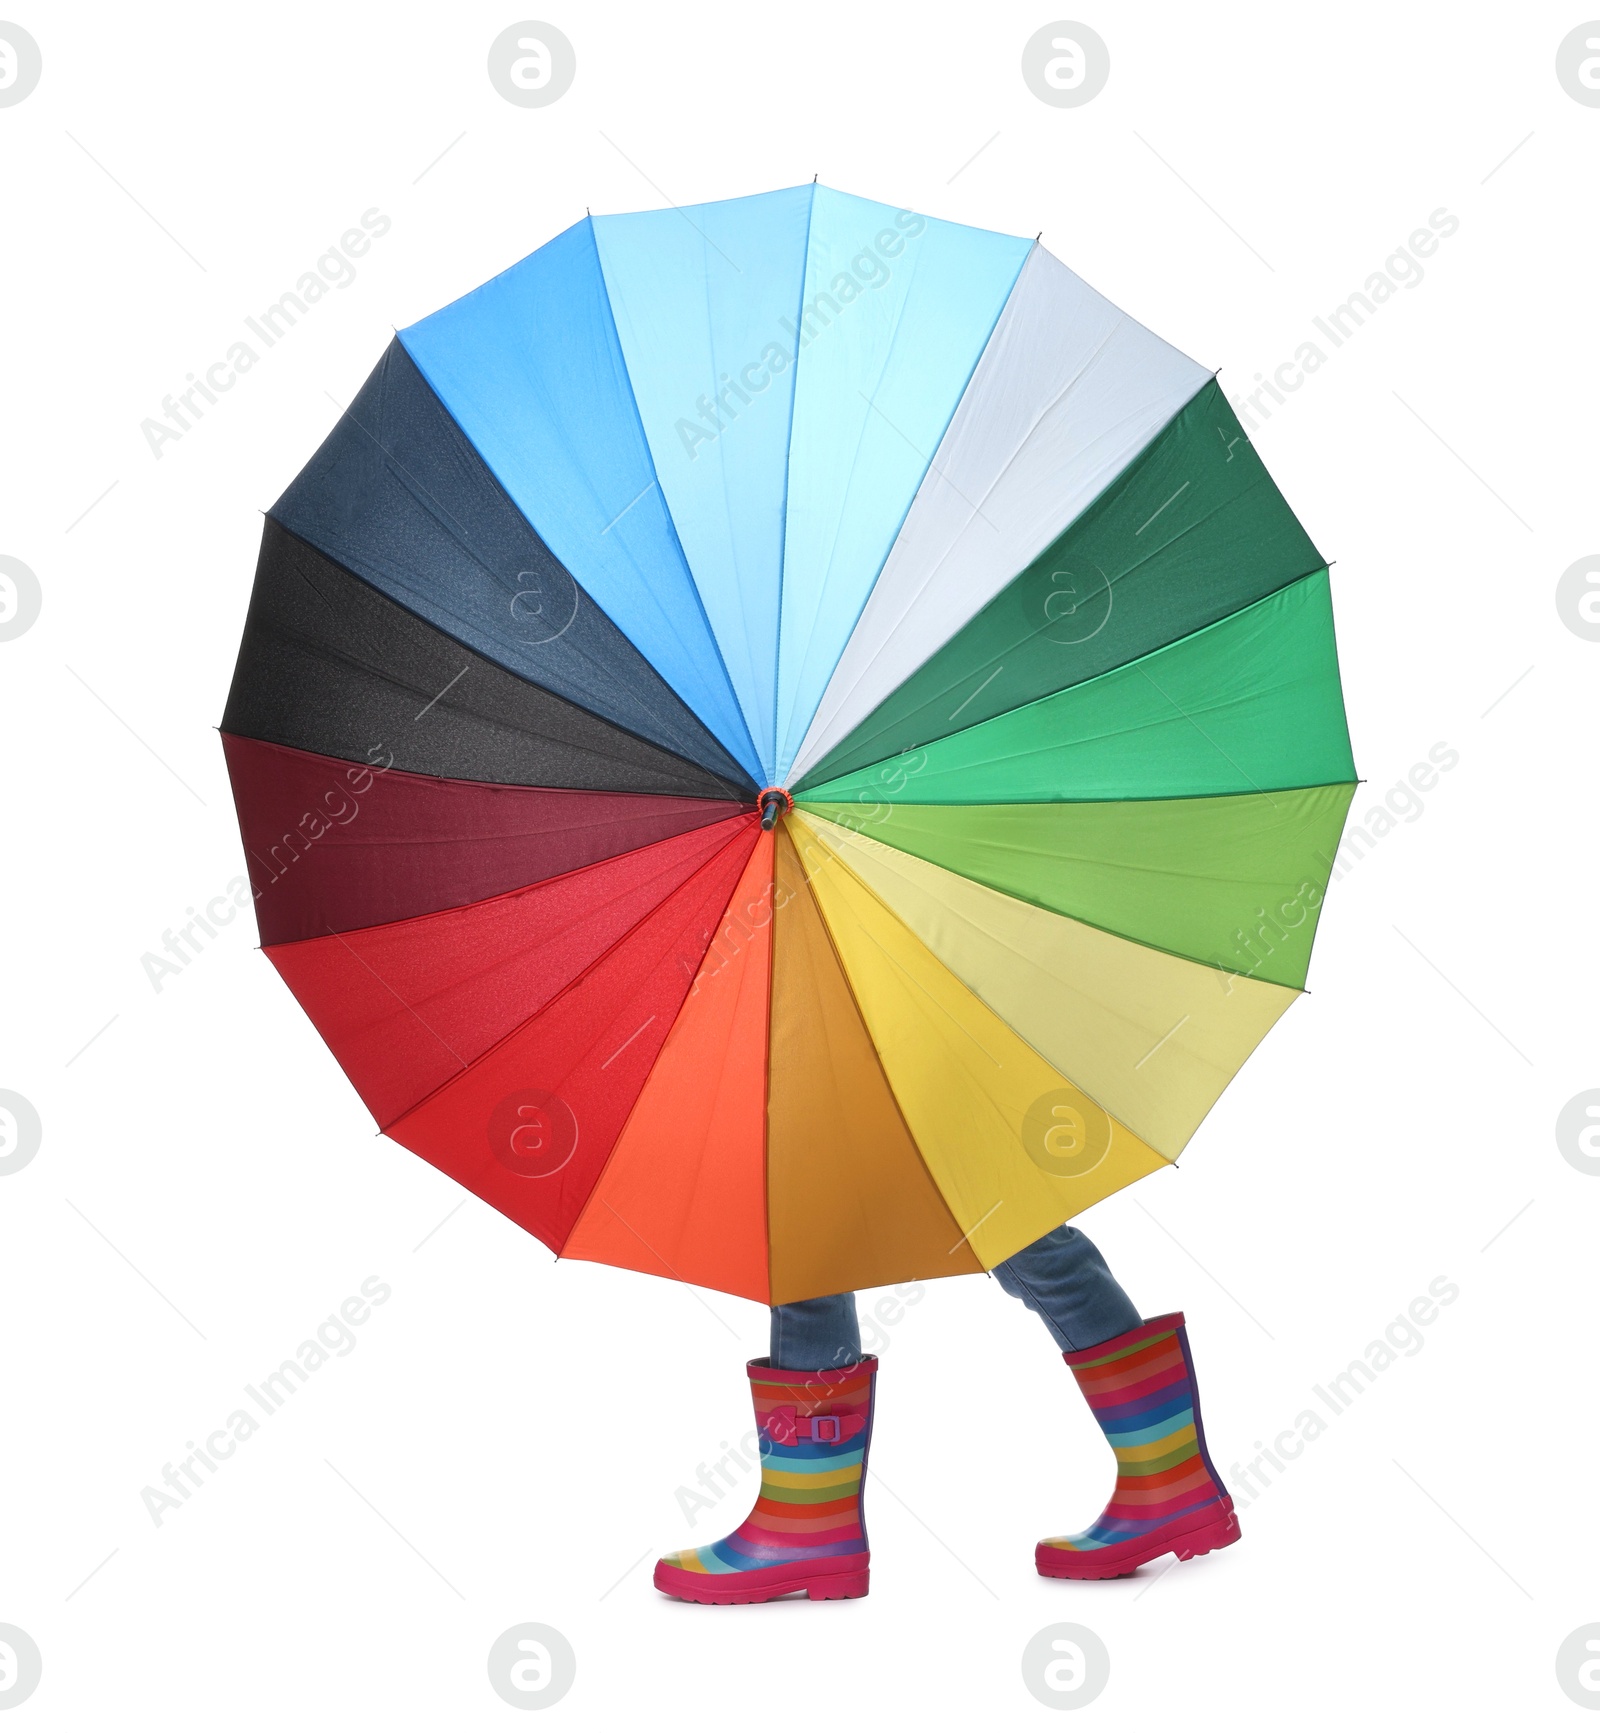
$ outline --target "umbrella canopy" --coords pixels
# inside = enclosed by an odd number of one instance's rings
[[[318,452],[270,511],[223,734],[265,951],[383,1129],[558,1251],[774,1302],[991,1267],[1105,1195],[1174,1160],[1249,1053],[1300,991],[1354,776],[1340,687],[1326,563],[1285,503],[1211,375],[1103,299],[1039,245],[812,186],[692,208],[586,219],[467,296],[400,333]]]

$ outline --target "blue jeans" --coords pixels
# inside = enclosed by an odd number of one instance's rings
[[[1089,1347],[1126,1332],[1142,1321],[1139,1313],[1111,1273],[1096,1246],[1080,1231],[1069,1224],[1056,1228],[991,1271],[1003,1290],[1040,1316],[1058,1347],[1065,1352]],[[770,1364],[781,1369],[807,1371],[852,1364],[862,1357],[854,1294],[846,1293],[771,1308]]]

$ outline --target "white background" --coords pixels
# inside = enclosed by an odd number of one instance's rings
[[[18,1727],[498,1727],[519,1722],[487,1684],[489,1644],[516,1621],[554,1624],[577,1650],[577,1685],[549,1716],[571,1726],[1031,1725],[1050,1716],[1023,1688],[1022,1647],[1046,1623],[1087,1623],[1111,1651],[1111,1684],[1084,1716],[1117,1726],[1582,1725],[1553,1671],[1560,1640],[1600,1614],[1594,1484],[1597,1179],[1561,1160],[1555,1115],[1600,1078],[1593,980],[1597,646],[1557,617],[1556,578],[1595,547],[1595,184],[1600,118],[1557,84],[1556,46],[1587,14],[1560,6],[1095,4],[1078,13],[1110,46],[1110,83],[1082,109],[1047,108],[1022,84],[1022,43],[1059,13],[1028,6],[562,4],[546,14],[576,46],[577,82],[549,109],[511,107],[485,76],[488,42],[525,12],[481,5],[63,6],[7,0],[44,53],[38,90],[0,115],[4,334],[0,547],[39,574],[43,615],[0,653],[6,823],[2,1085],[32,1099],[45,1123],[40,1155],[0,1184],[0,1615],[39,1643],[45,1674]],[[1084,1219],[1144,1312],[1186,1308],[1218,1465],[1248,1462],[1436,1276],[1461,1296],[1243,1515],[1243,1544],[1204,1560],[1102,1586],[1039,1581],[1033,1541],[1086,1523],[1110,1489],[1109,1458],[1043,1329],[986,1279],[929,1284],[888,1335],[868,1496],[875,1579],[866,1601],[708,1609],[663,1600],[648,1582],[657,1551],[713,1539],[745,1514],[748,1482],[691,1527],[675,1493],[749,1424],[742,1360],[765,1349],[761,1307],[551,1255],[372,1126],[241,919],[157,994],[139,959],[244,870],[217,736],[266,508],[318,444],[392,335],[581,217],[801,183],[814,174],[848,191],[1043,240],[1101,291],[1241,389],[1282,360],[1440,206],[1460,230],[1255,436],[1284,492],[1330,558],[1363,814],[1441,740],[1460,764],[1332,890],[1305,998],[1210,1117],[1182,1162]],[[373,205],[394,220],[349,287],[332,294],[159,461],[139,427]],[[158,1529],[139,1496],[371,1274],[394,1291],[337,1358]]]

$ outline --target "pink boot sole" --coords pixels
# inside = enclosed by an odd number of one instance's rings
[[[1142,1536],[1111,1546],[1083,1551],[1058,1548],[1041,1541],[1036,1549],[1036,1567],[1040,1576],[1079,1580],[1101,1580],[1129,1575],[1141,1565],[1170,1551],[1180,1560],[1191,1559],[1232,1544],[1240,1538],[1240,1525],[1230,1503],[1223,1515],[1193,1513]],[[1197,1515],[1203,1519],[1194,1527]]]
[[[864,1597],[869,1591],[869,1570],[866,1563],[854,1558],[820,1560],[814,1565],[787,1565],[722,1574],[686,1570],[659,1561],[654,1574],[654,1587],[670,1596],[693,1603],[719,1605],[762,1603],[804,1590],[809,1600],[833,1600]]]

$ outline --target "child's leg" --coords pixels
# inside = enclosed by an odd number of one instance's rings
[[[854,1295],[850,1292],[797,1302],[771,1308],[770,1363],[773,1368],[805,1371],[854,1365],[862,1360],[859,1330]]]
[[[1097,1248],[1081,1231],[1068,1224],[1055,1229],[993,1269],[992,1273],[1003,1289],[1041,1317],[1062,1352],[1078,1351],[1111,1339],[1137,1326],[1141,1320],[1137,1309],[1114,1278]]]

